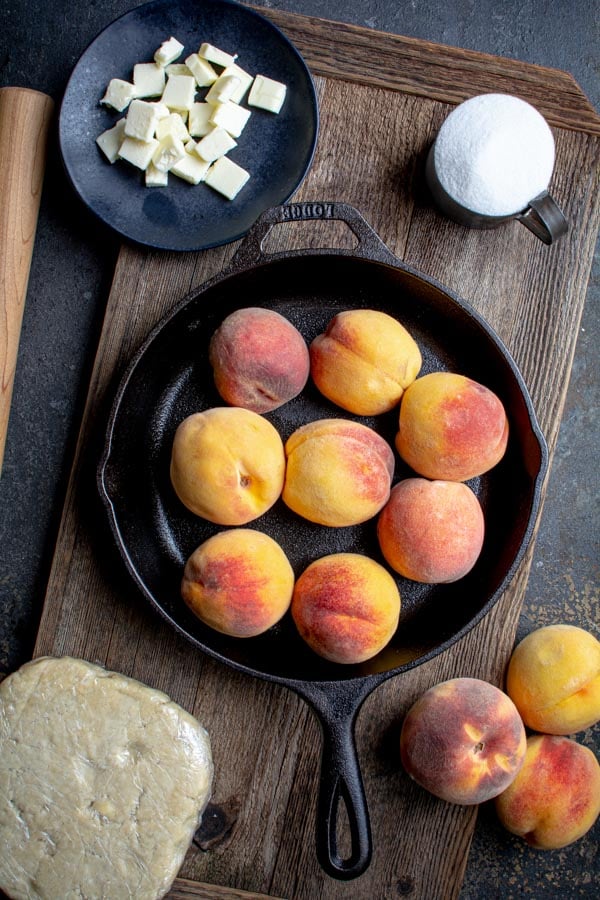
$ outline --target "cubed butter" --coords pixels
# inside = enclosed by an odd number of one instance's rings
[[[158,171],[151,161],[145,171],[145,183],[147,187],[163,187],[168,185],[168,172]]]
[[[222,103],[230,100],[235,93],[239,88],[241,84],[240,79],[234,75],[221,75],[213,84],[207,93],[205,98],[206,102],[211,104]]]
[[[258,107],[275,113],[279,113],[285,99],[287,89],[285,84],[266,77],[262,75],[257,74],[252,85],[247,101],[248,105]]]
[[[156,128],[156,136],[159,141],[164,139],[169,134],[184,142],[189,139],[189,135],[188,130],[180,114],[178,113],[170,113],[168,116],[158,121]]]
[[[193,77],[192,73],[188,67],[183,63],[172,63],[165,67],[165,72],[167,76],[176,75],[185,75]]]
[[[155,105],[139,99],[134,99],[130,104],[125,122],[125,136],[133,138],[142,141],[148,141],[153,138],[157,126],[158,120],[157,110]]]
[[[199,56],[219,66],[226,67],[234,64],[237,57],[237,55],[231,55],[208,43],[202,43],[198,53]]]
[[[164,67],[172,63],[180,56],[183,51],[184,47],[177,39],[171,36],[168,40],[163,42],[154,55],[154,60],[157,65]]]
[[[212,84],[218,80],[218,75],[208,61],[202,58],[197,54],[192,54],[186,58],[185,63],[195,79],[196,83],[199,87],[205,87]]]
[[[223,156],[214,163],[207,172],[204,180],[206,184],[232,201],[235,197],[250,178],[250,174],[240,166],[225,156]]]
[[[119,157],[127,161],[138,168],[145,170],[150,163],[155,152],[159,145],[159,141],[154,138],[147,142],[126,136],[123,141],[119,150]]]
[[[111,128],[105,131],[96,138],[96,142],[111,164],[115,162],[119,157],[119,150],[124,138],[125,118],[122,118]]]
[[[240,82],[230,98],[234,103],[240,103],[250,87],[253,81],[253,76],[248,73],[237,64],[233,63],[224,69],[220,76],[224,78],[229,77],[236,77]]]
[[[110,106],[118,112],[124,111],[130,103],[136,96],[136,90],[134,85],[121,79],[116,78],[110,80],[104,95],[99,103]]]
[[[151,101],[150,105],[154,107],[156,112],[157,122],[165,118],[171,114],[169,109],[166,105],[159,101]]]
[[[152,163],[157,170],[163,172],[169,172],[176,163],[183,158],[186,151],[182,141],[171,134],[167,134],[160,142],[152,158]]]
[[[133,83],[136,90],[136,97],[141,98],[160,96],[164,90],[165,84],[165,70],[154,63],[139,63],[134,65],[133,72]]]
[[[209,121],[213,111],[213,107],[209,104],[205,102],[195,102],[189,111],[188,128],[189,134],[194,137],[202,137],[208,134],[212,130],[213,126]]]
[[[198,142],[195,148],[195,152],[204,160],[210,163],[224,155],[238,145],[226,130],[216,127]]]
[[[172,110],[189,110],[194,101],[196,84],[194,76],[178,75],[168,77],[161,101]]]
[[[247,123],[252,112],[230,100],[224,103],[220,103],[215,106],[210,121],[213,125],[224,129],[233,137],[238,138],[241,134]]]
[[[197,155],[194,148],[195,142],[191,141],[190,144],[194,144],[193,148],[186,144],[186,152],[183,158],[176,163],[171,170],[171,173],[192,184],[196,185],[203,181],[210,167],[210,163],[203,160]]]

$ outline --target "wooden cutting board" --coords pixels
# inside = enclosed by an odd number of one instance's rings
[[[114,549],[95,489],[95,469],[108,410],[120,373],[151,327],[177,300],[225,266],[236,248],[232,245],[192,255],[155,252],[123,245],[108,302],[34,654],[77,655],[137,678],[167,692],[202,721],[212,734],[216,764],[212,840],[190,850],[170,897],[238,898],[265,895],[303,900],[358,897],[376,900],[404,894],[429,900],[459,894],[477,811],[444,804],[413,785],[400,768],[396,743],[403,714],[418,694],[437,681],[454,676],[477,676],[500,684],[514,638],[531,560],[531,552],[497,606],[466,638],[435,660],[384,684],[366,701],[357,723],[357,741],[373,828],[374,854],[370,868],[359,880],[345,884],[326,877],[315,861],[314,821],[320,757],[320,727],[304,703],[284,688],[247,678],[202,655],[167,628],[135,592]],[[574,81],[565,73],[326,21],[267,10],[304,55],[317,81],[322,123],[314,165],[295,199],[345,201],[355,205],[399,258],[450,286],[474,305],[499,333],[520,365],[552,454],[556,442],[598,227],[598,156],[600,120]],[[568,236],[549,249],[517,223],[492,231],[469,231],[444,220],[430,207],[422,176],[425,151],[452,105],[474,94],[492,91],[514,93],[535,104],[553,126],[557,144],[557,166],[551,189],[571,224]],[[290,230],[273,234],[272,249],[300,243],[306,235]],[[318,235],[318,241],[335,244],[346,237],[335,232]]]

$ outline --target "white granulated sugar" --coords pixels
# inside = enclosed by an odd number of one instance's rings
[[[479,214],[494,216],[512,215],[524,209],[529,201],[547,189],[553,171],[555,155],[554,141],[550,128],[540,113],[528,103],[516,97],[503,94],[487,94],[474,97],[459,105],[443,123],[435,142],[434,161],[437,176],[443,188],[459,204]]]

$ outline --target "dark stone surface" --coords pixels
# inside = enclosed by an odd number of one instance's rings
[[[68,189],[57,154],[54,136],[47,170],[23,324],[13,403],[0,489],[0,674],[11,671],[30,657],[61,512],[69,470],[119,241],[92,218]],[[600,339],[598,324],[598,265],[594,266],[557,449],[518,635],[541,625],[561,621],[598,631],[598,402],[597,349]],[[570,71],[597,108],[600,104],[597,67],[598,35],[595,5],[587,0],[506,0],[450,0],[443,2],[360,0],[256,0],[258,5],[323,17],[519,59]],[[58,0],[52,3],[27,0],[0,0],[0,85],[22,85],[49,92],[58,103],[72,67],[87,44],[109,21],[137,4],[123,0]],[[536,898],[597,897],[599,826],[570,848],[550,853],[531,850],[500,828],[491,809],[481,810],[461,898],[530,897]],[[578,735],[578,740],[598,750],[598,728]],[[410,896],[412,886],[401,892]]]

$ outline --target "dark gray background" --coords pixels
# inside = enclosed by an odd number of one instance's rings
[[[11,671],[30,657],[82,410],[119,244],[117,239],[93,219],[72,194],[62,172],[53,134],[25,310],[11,416],[0,489],[0,674]],[[561,430],[518,636],[540,625],[563,621],[598,631],[598,382],[596,369],[598,340],[598,264],[592,273]],[[445,2],[354,0],[257,0],[256,6],[279,8],[505,56],[570,71],[598,109],[598,6],[591,0],[449,0]],[[85,47],[110,20],[138,4],[124,0],[58,0],[54,1],[0,0],[0,86],[21,85],[49,92],[58,103],[70,71]],[[599,827],[571,847],[550,853],[533,851],[498,827],[491,809],[481,810],[461,899],[529,896],[535,898],[597,897]],[[597,748],[597,728],[577,736],[581,742]]]

